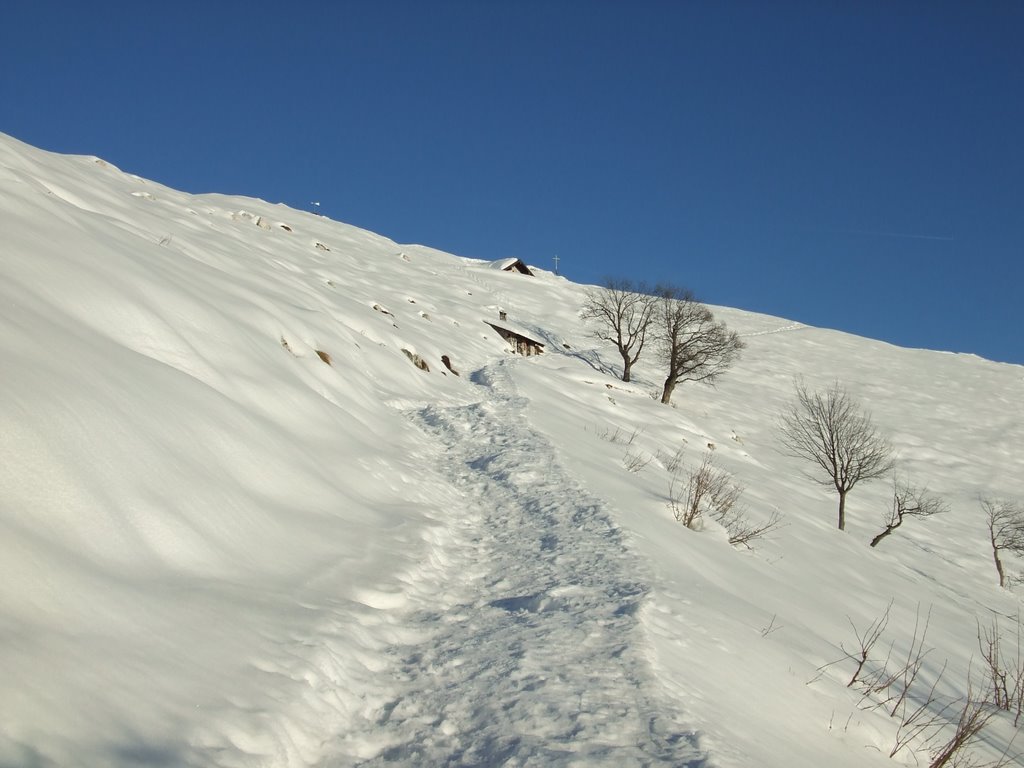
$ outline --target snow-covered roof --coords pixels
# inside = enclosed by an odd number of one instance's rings
[[[489,266],[494,269],[505,271],[515,270],[529,275],[533,274],[527,265],[521,260],[515,257],[511,257],[490,262]]]
[[[510,323],[506,320],[496,322],[489,320],[484,320],[485,323],[500,332],[503,331],[512,334],[537,345],[543,347],[544,343],[536,339],[536,334],[528,331],[514,324]]]

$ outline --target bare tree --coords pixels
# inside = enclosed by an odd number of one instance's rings
[[[1001,555],[1006,552],[1017,555],[1024,555],[1024,507],[1005,500],[997,499],[983,498],[981,502],[987,518],[994,561],[999,578],[999,587],[1005,587],[1008,581]]]
[[[782,442],[790,455],[810,460],[825,474],[821,479],[811,475],[820,485],[833,485],[839,497],[838,528],[845,531],[846,496],[859,482],[874,479],[889,473],[893,469],[892,447],[874,425],[871,418],[837,381],[823,393],[812,393],[798,380],[795,400],[781,415],[779,421]]]
[[[593,333],[596,338],[614,344],[623,361],[622,381],[627,382],[631,381],[631,368],[638,361],[646,343],[653,319],[657,300],[642,283],[635,285],[629,280],[607,278],[602,287],[587,292],[582,313],[583,319],[597,320],[597,328]]]
[[[905,518],[912,517],[926,518],[936,514],[948,512],[948,507],[942,499],[930,493],[926,487],[918,488],[912,485],[908,480],[898,478],[894,476],[892,504],[884,519],[884,529],[871,540],[870,546],[875,547],[903,523]]]
[[[671,286],[659,286],[655,291],[659,298],[656,320],[662,361],[668,369],[661,397],[661,403],[669,404],[676,385],[688,381],[700,381],[711,385],[736,362],[744,345],[737,333],[730,331],[724,323],[715,320],[712,312],[707,306],[697,301],[690,291]]]

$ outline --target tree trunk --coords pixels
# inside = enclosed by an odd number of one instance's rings
[[[631,382],[631,368],[632,364],[627,354],[622,354],[624,365],[623,370],[623,374],[621,380],[624,382]]]
[[[870,545],[872,547],[876,547],[879,543],[882,540],[890,534],[894,530],[896,526],[890,526],[885,528],[882,532],[877,535],[871,540]]]
[[[674,377],[669,376],[665,382],[661,399],[661,404],[670,404],[673,391],[674,391],[675,385]]]
[[[1005,575],[1003,566],[999,554],[999,549],[996,545],[995,540],[992,540],[993,556],[999,579],[999,587],[1005,587]]]
[[[839,491],[839,498],[838,526],[839,530],[845,531],[845,508],[847,491]]]

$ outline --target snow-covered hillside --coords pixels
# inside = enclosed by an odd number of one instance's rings
[[[1024,368],[960,355],[906,349],[728,308],[714,310],[748,345],[717,390],[686,383],[670,408],[655,401],[660,370],[642,358],[629,385],[615,378],[616,351],[598,344],[579,315],[586,288],[539,269],[531,277],[420,246],[403,245],[329,219],[248,198],[184,194],[120,171],[98,158],[49,155],[0,134],[0,436],[0,766],[632,765],[834,767],[928,765],[925,737],[945,738],[951,727],[929,729],[890,759],[900,722],[849,682],[857,636],[893,605],[870,666],[907,657],[916,626],[930,614],[917,698],[935,682],[933,712],[982,680],[977,634],[996,617],[1015,644],[1019,598],[997,585],[979,496],[1024,498]],[[867,405],[898,451],[901,471],[948,502],[950,513],[907,524],[872,549],[893,489],[884,479],[851,492],[846,533],[835,529],[835,495],[806,479],[802,462],[781,453],[776,421],[798,374],[813,388],[839,380]],[[697,465],[707,451],[745,487],[744,502],[755,521],[781,512],[785,525],[751,551],[734,549],[714,523],[697,533],[675,521],[667,505],[673,458],[682,448],[682,467]],[[1013,718],[1002,714],[986,731],[977,758],[996,758],[1014,736]],[[544,343],[541,356],[519,357],[488,322]]]

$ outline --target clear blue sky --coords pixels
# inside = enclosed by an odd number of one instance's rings
[[[1024,0],[941,2],[878,0],[611,2],[607,0],[247,2],[66,2],[5,0],[0,18],[0,131],[44,149],[101,156],[123,169],[187,191],[245,194],[306,209],[316,199],[326,215],[396,238],[482,259],[514,255],[550,270],[558,253],[563,275],[586,284],[611,276],[684,284],[705,301],[760,311],[909,346],[971,352],[998,360],[1024,364]]]

